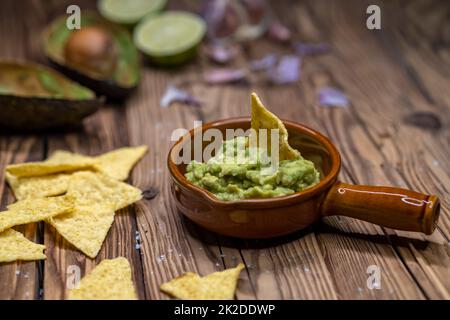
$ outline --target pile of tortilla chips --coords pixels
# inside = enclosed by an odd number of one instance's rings
[[[55,151],[46,161],[9,165],[6,169],[6,178],[18,201],[8,206],[7,210],[0,213],[0,262],[8,262],[18,260],[30,260],[45,259],[43,252],[45,247],[27,240],[23,235],[11,228],[15,226],[41,221],[45,221],[52,225],[64,238],[81,251],[91,258],[96,257],[114,220],[115,212],[141,199],[141,191],[134,187],[123,182],[128,176],[132,168],[143,156],[147,150],[147,146],[123,148],[95,157],[90,157],[65,151]]]

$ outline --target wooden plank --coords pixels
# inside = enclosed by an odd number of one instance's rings
[[[191,65],[176,74],[157,69],[151,70],[145,69],[139,89],[127,104],[126,117],[129,138],[132,145],[145,144],[149,146],[150,156],[143,159],[141,165],[133,172],[132,183],[143,190],[154,189],[160,191],[155,199],[143,201],[138,205],[137,216],[138,227],[142,238],[142,257],[145,287],[147,298],[154,299],[165,299],[169,297],[159,291],[159,285],[187,271],[196,272],[203,275],[219,270],[223,268],[220,250],[214,237],[204,232],[196,226],[182,218],[176,209],[169,190],[169,174],[167,168],[166,159],[169,148],[173,143],[170,139],[173,131],[178,128],[185,128],[190,129],[201,116],[197,109],[179,105],[173,105],[169,108],[161,108],[158,104],[168,81],[181,82],[195,74],[196,65]]]
[[[0,265],[0,298],[28,299],[39,298],[39,265],[44,271],[45,299],[64,299],[68,265],[79,265],[83,275],[102,259],[125,254],[132,264],[134,280],[141,298],[164,299],[169,298],[159,291],[159,285],[185,271],[193,271],[205,274],[233,266],[242,261],[247,265],[237,292],[238,299],[351,299],[396,299],[449,298],[448,240],[450,223],[448,190],[449,140],[448,119],[441,117],[442,129],[429,131],[407,126],[401,121],[415,111],[425,111],[444,116],[450,110],[449,95],[444,93],[449,83],[449,74],[444,62],[448,57],[438,44],[441,40],[433,31],[447,28],[438,1],[426,5],[427,19],[434,28],[425,30],[416,15],[424,9],[416,0],[407,11],[406,20],[396,19],[401,9],[397,3],[383,3],[383,32],[374,34],[365,29],[365,4],[354,1],[344,5],[320,1],[295,3],[284,1],[276,6],[277,14],[304,40],[328,40],[334,49],[330,55],[304,59],[303,77],[299,85],[278,88],[268,86],[258,77],[252,75],[251,86],[205,86],[200,79],[200,72],[212,66],[204,57],[176,72],[146,68],[139,91],[126,103],[126,108],[108,106],[86,122],[85,131],[50,135],[48,139],[49,151],[62,148],[88,154],[96,154],[125,145],[149,144],[150,153],[134,171],[130,182],[144,190],[156,189],[160,192],[155,198],[142,201],[118,214],[97,260],[87,259],[46,225],[44,235],[48,258],[44,263],[17,263]],[[248,114],[250,88],[255,88],[267,104],[280,116],[302,122],[333,137],[345,160],[341,179],[353,183],[394,184],[444,195],[440,232],[428,237],[394,231],[347,218],[331,217],[299,233],[271,241],[245,241],[221,237],[205,231],[182,217],[176,210],[169,194],[166,156],[171,142],[169,138],[174,129],[182,127],[190,129],[194,120],[212,121],[221,118]],[[39,38],[34,35],[51,17],[63,13],[68,2],[54,3],[48,7],[33,4],[26,8],[6,1],[0,16],[0,38],[9,40],[0,49],[0,56],[43,58],[38,55]],[[43,159],[43,139],[33,136],[1,136],[0,141],[0,168],[8,163]],[[177,104],[165,110],[159,107],[159,99],[169,81],[182,82],[206,102],[200,110]],[[315,91],[321,84],[332,84],[343,88],[351,97],[352,105],[349,109],[328,110],[316,106]],[[288,48],[276,47],[264,40],[244,47],[244,52],[233,62],[233,66],[245,66],[250,58],[262,56],[264,52],[289,52]],[[368,265],[378,265],[382,271],[382,290],[368,290],[366,285]],[[35,233],[36,225],[24,227],[27,237],[39,241],[41,232]],[[2,208],[13,200],[8,190],[0,188]],[[142,242],[140,250],[135,249],[135,231],[140,231]],[[83,8],[95,6],[87,1],[82,1]]]
[[[0,10],[0,38],[2,42],[0,49],[0,58],[5,59],[35,59],[40,57],[38,53],[36,43],[33,39],[34,34],[31,30],[38,32],[39,27],[42,23],[43,16],[40,10],[36,11],[34,15],[28,17],[29,11],[22,8],[20,3],[9,1],[2,4],[2,10]],[[43,159],[44,139],[36,135],[13,135],[2,132],[0,136],[0,182],[1,210],[5,209],[7,205],[15,201],[11,191],[5,181],[4,169],[8,164]],[[40,299],[40,282],[39,275],[43,262],[19,262],[12,263],[0,263],[0,299]],[[26,226],[21,226],[14,228],[23,233],[30,240],[38,243],[43,241],[39,235],[39,224],[31,224]],[[18,24],[17,17],[23,13],[24,15]]]
[[[425,3],[418,1],[412,1],[407,4],[406,8],[400,18],[404,27],[400,28],[395,24],[382,39],[384,44],[388,41],[397,44],[389,48],[393,59],[399,61],[399,71],[404,74],[409,86],[417,93],[418,98],[408,98],[412,108],[411,113],[418,111],[424,112],[440,121],[441,127],[425,129],[410,127],[399,127],[400,135],[404,141],[413,135],[421,138],[420,149],[415,151],[414,155],[407,154],[404,158],[412,160],[402,162],[402,165],[414,179],[414,183],[431,192],[442,195],[443,208],[450,208],[448,193],[450,182],[450,174],[444,170],[450,163],[450,149],[448,148],[450,135],[450,128],[448,114],[450,110],[450,95],[443,94],[450,85],[450,72],[448,51],[441,45],[446,42],[445,35],[438,30],[447,30],[450,22],[445,18],[450,12],[450,8],[442,2],[432,1]],[[447,210],[443,210],[439,227],[446,239],[450,240],[450,215]],[[395,17],[388,15],[388,21],[392,21]],[[428,24],[429,28],[423,26]],[[420,14],[423,18],[419,18]]]
[[[40,290],[39,271],[42,265],[42,261],[31,261],[29,262],[20,261],[12,263],[0,263],[0,299],[12,299],[16,300],[29,299],[38,299],[40,296]],[[12,136],[7,138],[3,136],[0,140],[0,167],[4,168],[11,163],[20,163],[35,160],[42,160],[43,152],[43,140],[37,137],[29,137],[25,138],[18,136]],[[4,169],[0,174],[0,195],[2,195],[1,207],[2,211],[5,210],[7,205],[15,201],[14,197],[5,180]],[[23,226],[14,227],[17,231],[21,232],[30,240],[37,243],[42,243],[42,239],[39,235],[40,226],[36,223]]]
[[[297,239],[293,237],[287,237],[284,241],[244,241],[218,236],[225,265],[229,267],[235,265],[237,260],[245,263],[247,272],[240,284],[237,293],[238,299],[247,299],[255,297],[259,299],[336,299],[336,291],[327,270],[316,239],[313,234],[308,234],[300,241],[288,244],[288,240]],[[250,109],[250,86],[209,86],[205,85],[199,95],[207,102],[202,109],[206,122],[237,116],[248,116]],[[248,58],[241,52],[233,62],[233,67],[244,67],[248,65]],[[216,67],[203,59],[203,70]],[[256,92],[266,92],[268,88],[264,83]],[[301,267],[302,262],[303,257],[308,257],[307,266]],[[256,53],[260,50],[258,45],[251,44]],[[277,106],[281,107],[286,100],[278,100]],[[260,80],[252,77],[251,81],[256,82]],[[293,277],[297,281],[292,281]]]
[[[334,6],[333,15],[328,11],[324,11],[325,3],[315,4],[311,7],[316,18],[321,13],[320,22],[327,21],[330,26],[334,24],[340,27],[326,28],[327,36],[333,38],[334,54],[324,60],[327,67],[323,67],[326,80],[344,88],[352,98],[352,105],[345,128],[338,130],[338,126],[333,125],[333,119],[322,117],[332,136],[340,136],[345,145],[340,148],[343,154],[344,166],[346,166],[345,160],[351,164],[350,171],[356,183],[398,185],[413,188],[415,187],[409,179],[410,172],[404,172],[401,167],[389,165],[399,159],[417,158],[420,153],[416,151],[423,145],[430,145],[425,133],[415,134],[412,141],[411,137],[414,131],[405,126],[399,126],[401,113],[408,110],[410,104],[402,103],[401,94],[406,86],[408,95],[417,95],[401,72],[395,72],[397,68],[395,62],[391,63],[382,47],[377,45],[375,36],[363,28],[358,28],[362,12],[361,4],[349,7],[344,13]],[[436,298],[448,297],[448,273],[439,266],[435,266],[432,260],[442,260],[445,256],[447,242],[440,232],[436,232],[432,237],[425,237],[417,234],[394,232],[408,242],[408,238],[419,238],[425,241],[436,242],[442,250],[434,250],[435,253],[440,252],[440,256],[432,255],[429,248],[407,252],[396,241],[399,237],[390,237],[396,250],[427,297]],[[414,258],[421,261],[427,266],[427,271],[435,270],[427,275],[411,257],[419,254]],[[390,143],[399,147],[385,149]],[[424,255],[433,256],[435,259],[425,259]],[[417,245],[411,240],[410,245],[417,249]],[[420,172],[419,168],[415,166],[414,171]],[[365,56],[365,60],[356,58]],[[366,81],[370,75],[371,82]],[[445,208],[443,213],[445,221]],[[354,125],[355,131],[351,131]],[[402,91],[398,91],[399,86]]]
[[[247,264],[253,288],[256,290],[258,298],[298,298],[302,299],[315,298],[349,298],[353,297],[368,298],[403,298],[408,297],[419,298],[423,297],[414,282],[388,242],[386,236],[380,235],[384,240],[384,244],[376,245],[367,240],[339,241],[325,236],[312,234],[306,235],[300,233],[301,238],[295,237],[287,237],[292,243],[282,244],[272,244],[268,241],[256,247],[252,242],[240,243],[242,256]],[[314,115],[302,109],[292,108],[292,104],[300,104],[311,103],[311,98],[314,98],[313,88],[299,95],[296,87],[274,88],[262,84],[256,89],[270,108],[282,117],[296,120],[313,126],[320,130]],[[230,89],[222,90],[215,88],[205,91],[209,101],[213,101],[213,97],[218,95],[216,91],[221,91],[220,100],[213,104],[218,112],[207,111],[208,118],[214,119],[242,115],[248,115],[249,105],[248,88],[230,87]],[[378,260],[380,252],[388,257],[380,262],[399,276],[398,280],[386,284],[386,290],[367,290],[366,285],[367,274],[366,270],[369,265]],[[274,51],[273,46],[258,43],[250,45],[248,49],[250,57],[262,56],[268,50]],[[345,252],[350,252],[350,259],[346,263],[339,259],[341,252],[337,248]],[[359,247],[367,248],[369,259],[358,251]],[[287,10],[293,9],[284,7],[284,12],[280,9],[279,15],[288,17]],[[357,276],[348,279],[348,271]],[[365,228],[368,224],[356,222],[355,225],[361,225]],[[304,95],[308,96],[309,102],[302,99]],[[261,79],[256,79],[255,83],[261,83]],[[238,60],[234,65],[240,65]],[[299,282],[292,282],[294,278]]]
[[[321,251],[316,259],[324,259],[336,291],[336,296],[343,299],[356,298],[367,299],[382,298],[387,299],[398,298],[422,298],[421,294],[417,289],[415,282],[409,275],[382,232],[380,228],[366,223],[333,217],[326,219],[325,226],[331,224],[336,229],[344,229],[349,237],[343,238],[335,236],[328,232],[323,232],[320,224],[316,231],[315,236],[320,244]],[[321,122],[317,123],[317,118],[308,111],[308,100],[314,99],[314,89],[302,87],[302,93],[294,92],[281,89],[266,95],[267,104],[274,107],[278,106],[280,115],[302,122],[320,131],[324,131]],[[381,266],[388,266],[388,270],[396,275],[395,280],[383,284],[385,290],[369,290],[366,285],[368,267],[374,264]],[[281,101],[295,101],[306,108],[300,108],[292,114],[288,115],[283,114],[282,106],[285,104]],[[383,242],[370,242],[371,237],[363,238],[350,236],[367,233],[372,234],[374,239],[384,238]],[[319,268],[308,268],[319,274],[324,272]],[[343,127],[344,122],[337,120],[338,126]],[[331,113],[324,117],[335,118]],[[347,277],[350,272],[353,276],[351,278]],[[323,280],[325,278],[322,274],[319,279]],[[297,298],[305,298],[302,296],[293,296]],[[345,260],[341,258],[345,252]],[[346,175],[342,175],[344,180]]]
[[[161,70],[145,70],[138,93],[128,104],[126,120],[129,124],[129,133],[131,144],[148,144],[152,157],[143,160],[141,170],[137,169],[133,175],[132,182],[145,190],[150,189],[159,190],[159,196],[143,204],[142,213],[137,215],[138,224],[143,241],[142,245],[145,285],[147,296],[152,299],[165,299],[169,297],[159,291],[159,285],[186,271],[196,272],[202,275],[234,266],[242,259],[236,259],[231,263],[225,263],[222,247],[218,245],[218,236],[200,228],[182,216],[176,209],[169,190],[169,174],[167,168],[166,159],[169,148],[174,142],[169,140],[174,129],[180,128],[191,129],[194,125],[195,119],[204,121],[208,112],[207,108],[200,109],[187,107],[182,105],[173,105],[167,109],[160,108],[159,100],[169,82],[180,84],[191,90],[198,96],[204,96],[207,88],[199,83],[201,70],[205,60],[200,57],[196,62],[185,67],[175,73]],[[243,272],[242,279],[239,285],[238,298],[255,298],[254,294],[248,286],[248,280]],[[171,9],[187,8],[192,10],[192,3],[186,2],[170,3]]]

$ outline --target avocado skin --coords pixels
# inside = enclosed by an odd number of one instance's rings
[[[94,113],[104,101],[103,97],[85,100],[74,100],[54,98],[26,97],[7,95],[0,95],[0,127],[1,131],[7,130],[20,131],[39,131],[52,128],[62,128],[75,126],[81,123],[84,118]]]
[[[112,81],[95,79],[85,75],[82,73],[66,65],[61,64],[55,61],[49,57],[47,58],[51,66],[68,77],[86,87],[90,88],[98,94],[107,96],[111,100],[115,100],[120,101],[126,99],[130,94],[134,92],[138,85],[131,87],[123,87],[119,86]]]

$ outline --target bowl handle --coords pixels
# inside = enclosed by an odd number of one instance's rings
[[[428,235],[433,233],[436,227],[438,221],[440,209],[440,199],[436,196],[423,194],[410,190],[394,187],[373,186],[359,185],[352,185],[340,182],[336,182],[330,189],[323,200],[320,213],[324,216],[339,215],[346,216],[370,222],[391,228],[400,230],[422,232]]]

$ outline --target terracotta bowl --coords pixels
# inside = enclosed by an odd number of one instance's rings
[[[422,232],[430,235],[436,227],[439,215],[440,205],[438,197],[399,188],[391,187],[352,185],[337,181],[341,163],[339,152],[330,140],[318,132],[300,124],[283,120],[288,131],[290,145],[301,151],[303,157],[314,162],[321,174],[321,181],[316,185],[303,191],[290,195],[272,198],[231,201],[221,201],[211,193],[189,182],[184,176],[187,164],[176,164],[187,144],[193,145],[194,129],[180,139],[171,149],[168,156],[168,165],[171,176],[171,190],[179,211],[196,223],[209,230],[223,235],[244,238],[269,238],[288,234],[306,227],[324,216],[343,215],[367,221],[395,229]],[[248,129],[250,125],[250,118],[234,118],[206,124],[202,127],[202,131],[212,128],[220,130],[225,137],[225,129]],[[194,159],[194,147],[189,158]],[[211,142],[203,142],[203,148]],[[198,127],[196,133],[201,134]]]

